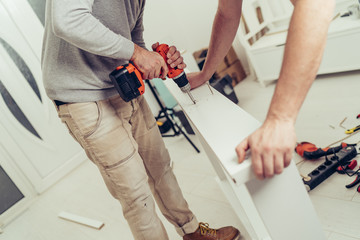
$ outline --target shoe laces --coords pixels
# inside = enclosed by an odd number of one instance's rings
[[[207,223],[200,222],[199,225],[201,235],[205,235],[216,236],[216,230],[211,228],[209,228],[209,224]]]

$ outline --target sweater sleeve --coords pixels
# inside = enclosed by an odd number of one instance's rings
[[[92,15],[92,7],[94,0],[53,0],[51,8],[52,14],[53,31],[55,35],[63,39],[79,48],[94,54],[111,58],[129,60],[133,54],[134,48],[133,42],[120,35],[116,34],[101,23],[97,18]]]
[[[139,19],[138,19],[135,27],[132,31],[132,34],[131,32],[133,42],[140,46],[141,47],[145,49],[146,49],[145,43],[143,37],[144,28],[143,24],[144,6],[143,4],[141,11],[141,13]]]

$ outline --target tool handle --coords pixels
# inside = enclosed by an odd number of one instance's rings
[[[167,75],[168,77],[173,79],[180,75],[183,71],[183,69],[178,69],[177,67],[173,68],[167,63],[168,57],[167,59],[167,54],[169,50],[169,46],[166,44],[160,44],[156,49],[155,51],[159,53],[163,58],[166,63],[169,70],[168,74]]]
[[[316,159],[324,156],[327,155],[333,154],[338,152],[343,148],[349,146],[353,146],[353,144],[351,144],[341,143],[340,145],[335,147],[329,148],[318,148],[317,150],[313,151],[304,151],[303,156],[307,159]]]
[[[358,184],[359,182],[360,184],[360,176],[358,175],[357,175],[354,181],[347,185],[346,184],[346,188],[351,188]]]
[[[355,160],[353,160],[350,162],[349,162],[343,166],[339,166],[336,171],[340,174],[345,174],[347,170],[353,170],[357,165],[357,160],[353,159]]]
[[[306,159],[316,159],[322,157],[326,155],[328,155],[339,152],[343,147],[341,145],[333,148],[325,148],[323,149],[319,148],[315,151],[310,152],[306,151],[304,151],[304,154],[303,154]]]
[[[360,125],[357,126],[353,128],[349,129],[348,128],[345,132],[346,134],[350,134],[355,132],[359,130],[360,130]]]

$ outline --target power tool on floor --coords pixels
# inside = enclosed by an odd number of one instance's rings
[[[145,93],[145,86],[142,77],[141,73],[132,63],[128,63],[128,64],[117,67],[109,76],[118,92],[122,98],[127,102]],[[169,70],[167,76],[173,79],[174,81],[184,93],[187,93],[195,105],[196,103],[193,97],[190,92],[191,87],[183,69],[172,68],[167,64],[168,68]],[[161,44],[156,48],[156,52],[158,52],[164,59],[166,63],[167,63],[167,55],[169,48],[169,46],[165,44]]]
[[[310,160],[317,159],[321,157],[339,152],[342,149],[348,146],[356,146],[356,144],[348,144],[343,142],[338,146],[330,148],[331,147],[322,148],[318,148],[315,144],[308,142],[300,142],[302,143],[298,143],[295,149],[295,152],[299,154],[300,156]]]

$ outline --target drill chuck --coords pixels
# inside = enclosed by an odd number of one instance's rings
[[[178,86],[181,90],[183,92],[188,94],[190,98],[193,102],[195,105],[196,103],[196,102],[191,93],[190,94],[191,87],[184,71],[183,72],[178,75],[179,76],[173,77],[174,82],[178,85]]]
[[[183,92],[187,93],[188,92],[191,90],[191,87],[186,76],[184,70],[182,73],[177,76],[173,78],[174,81],[182,91]]]

